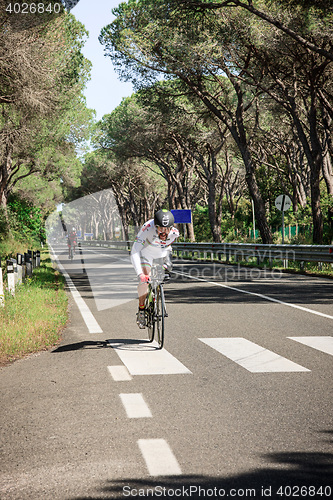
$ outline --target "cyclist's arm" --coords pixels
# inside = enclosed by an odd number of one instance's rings
[[[141,258],[140,252],[142,249],[142,244],[137,241],[133,243],[133,246],[131,252],[131,261],[136,273],[138,276],[142,273]]]
[[[141,252],[145,245],[147,237],[152,226],[152,221],[149,221],[144,224],[140,230],[132,247],[131,252],[131,261],[137,275],[140,276],[143,272],[141,264]]]
[[[178,229],[174,228],[173,228],[171,233],[169,237],[171,241],[169,245],[165,248],[165,252],[163,258],[163,266],[166,270],[170,272],[171,271],[173,266],[172,263],[172,243],[179,237],[179,233]]]

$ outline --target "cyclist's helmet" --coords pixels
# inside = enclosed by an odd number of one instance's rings
[[[155,213],[154,220],[155,226],[166,227],[172,227],[174,224],[174,218],[173,214],[169,211],[164,209],[161,209]]]

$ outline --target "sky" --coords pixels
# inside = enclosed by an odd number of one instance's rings
[[[133,88],[131,84],[127,82],[121,82],[115,72],[110,58],[104,56],[104,47],[99,43],[98,39],[101,29],[112,21],[114,17],[111,12],[112,9],[120,4],[122,0],[79,0],[76,6],[72,8],[71,12],[78,20],[84,24],[89,33],[89,37],[82,51],[85,57],[92,62],[91,79],[88,83],[84,93],[86,97],[88,108],[96,109],[96,116],[97,120],[101,119],[103,115],[109,113],[118,106],[123,98],[129,96],[133,93]]]

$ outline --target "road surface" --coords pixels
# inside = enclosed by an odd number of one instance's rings
[[[161,351],[147,341],[146,332],[138,329],[135,320],[136,307],[135,284],[127,254],[95,247],[83,248],[71,263],[63,246],[54,247],[54,251],[67,278],[70,297],[70,320],[60,344],[50,351],[31,356],[0,370],[1,406],[1,456],[0,499],[47,499],[76,500],[104,498],[330,498],[332,491],[332,432],[333,280],[203,262],[175,261],[174,278],[165,288],[169,316],[166,322],[165,348]]]

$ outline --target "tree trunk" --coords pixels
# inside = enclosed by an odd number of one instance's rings
[[[213,103],[214,97],[208,95],[207,91],[203,92],[198,86],[193,84],[190,80],[180,73],[179,77],[189,86],[202,101],[214,114],[227,127],[236,143],[241,153],[246,172],[246,181],[249,189],[250,195],[254,202],[255,214],[260,234],[264,244],[268,244],[273,242],[272,234],[267,221],[265,207],[256,179],[254,166],[247,141],[243,115],[244,111],[243,102],[243,93],[238,84],[231,78],[230,80],[233,85],[236,92],[238,101],[235,116],[233,120],[222,111]]]
[[[316,101],[315,90],[313,89],[311,97],[311,104],[309,116],[310,128],[310,137],[312,154],[311,171],[311,202],[313,221],[313,244],[322,244],[323,240],[323,219],[320,198],[321,197],[320,190],[320,178],[323,167],[323,153],[322,148],[317,131],[317,122]]]

